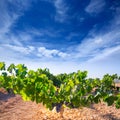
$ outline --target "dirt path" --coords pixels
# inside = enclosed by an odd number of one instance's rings
[[[60,114],[55,112],[54,110],[51,112],[45,109],[41,104],[37,104],[33,102],[24,102],[19,95],[13,96],[8,95],[4,90],[1,90],[0,93],[0,120],[120,120],[120,109],[117,109],[113,106],[108,107],[108,106],[102,103],[100,104],[96,104],[94,105],[90,108],[75,109],[71,109],[65,108],[64,113],[64,118],[60,117]]]

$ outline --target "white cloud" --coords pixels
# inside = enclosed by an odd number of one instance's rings
[[[56,49],[47,49],[44,47],[31,46],[29,45],[23,46],[23,45],[21,46],[9,44],[1,44],[0,48],[1,50],[1,57],[5,58],[6,56],[6,58],[12,56],[10,57],[14,56],[16,58],[22,57],[23,56],[27,58],[31,57],[31,58],[35,57],[35,59],[38,59],[39,56],[39,59],[43,59],[46,60],[50,58],[51,58],[51,60],[57,59],[58,56],[60,61],[60,58],[67,59],[66,57],[69,57],[69,54]],[[11,55],[7,53],[10,53],[11,51]],[[3,53],[5,54],[2,54]]]
[[[60,22],[64,22],[67,18],[68,17],[67,12],[69,8],[68,7],[65,3],[65,1],[61,0],[55,0],[54,3],[54,5],[56,9],[56,13],[55,20]]]
[[[104,8],[105,4],[105,0],[91,0],[89,4],[85,9],[85,11],[91,14],[97,14],[101,12]]]
[[[51,57],[52,57],[57,54],[58,54],[58,50],[49,50],[44,47],[39,47],[38,50],[39,54],[38,52],[38,56]]]
[[[62,52],[58,52],[58,56],[62,57],[63,58],[71,56],[70,55],[66,53]]]
[[[55,49],[49,50],[51,49],[47,49],[44,47],[39,47],[38,50],[38,54],[36,54],[40,57],[46,57],[50,58],[58,56],[59,57],[64,58],[70,55],[68,55],[68,54]]]

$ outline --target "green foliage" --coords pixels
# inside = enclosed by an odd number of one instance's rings
[[[50,73],[49,69],[37,69],[36,71],[30,70],[28,70],[26,66],[21,64],[16,65],[12,64],[8,67],[6,68],[4,62],[0,62],[0,68],[1,72],[0,79],[0,87],[4,87],[6,90],[11,89],[13,90],[15,94],[20,94],[24,100],[29,101],[29,100],[34,101],[37,103],[41,103],[51,110],[52,110],[55,105],[58,112],[60,107],[64,104],[68,107],[72,108],[76,108],[84,106],[88,106],[92,103],[98,103],[102,100],[108,104],[109,105],[111,105],[115,103],[116,107],[116,108],[120,108],[120,96],[115,94],[115,90],[111,88],[114,84],[114,79],[118,78],[117,74],[112,75],[106,74],[101,80],[98,78],[94,79],[90,78],[87,78],[87,71],[83,71],[77,70],[79,71],[68,74],[65,73],[54,76],[54,75]]]
[[[4,62],[0,62],[0,70],[5,70],[5,63]]]
[[[116,108],[118,108],[119,110],[120,106],[120,96],[119,94],[118,98],[115,103]]]

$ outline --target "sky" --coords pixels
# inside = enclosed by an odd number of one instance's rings
[[[30,69],[45,68],[49,68],[51,73],[55,74],[62,73],[68,73],[73,72],[79,70],[83,71],[86,70],[88,71],[88,77],[102,77],[105,73],[112,74],[116,74],[120,75],[120,0],[0,0],[0,61],[5,62],[8,66],[12,63],[17,64],[21,63],[26,65]]]

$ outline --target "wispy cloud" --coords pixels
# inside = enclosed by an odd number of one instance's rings
[[[102,12],[105,5],[105,0],[91,0],[89,4],[85,9],[85,11],[91,14],[97,14],[101,12],[101,10]]]
[[[60,30],[58,30],[50,28],[41,29],[29,28],[31,29],[27,29],[25,32],[33,36],[45,37],[45,36],[49,37],[53,37],[53,38],[57,36],[59,36]]]
[[[8,34],[1,34],[0,37],[0,44],[11,44],[11,43],[17,46],[23,46],[21,45],[25,44],[30,41],[33,37],[32,35],[25,32],[19,32],[17,35],[15,32],[15,34],[11,32],[6,33]]]
[[[56,0],[54,1],[54,5],[56,9],[56,11],[55,20],[60,22],[64,22],[67,18],[68,17],[67,13],[69,8],[66,4],[64,0]]]
[[[88,61],[95,60],[93,61],[98,60],[104,58],[106,58],[111,55],[119,51],[120,39],[120,25],[118,21],[119,17],[118,13],[119,9],[117,8],[116,7],[116,11],[112,20],[108,22],[111,23],[103,27],[102,30],[97,31],[96,29],[95,31],[96,28],[91,29],[86,37],[76,48],[76,57],[79,58],[87,57],[87,59]]]
[[[95,52],[98,52],[100,47],[104,45],[103,44],[102,40],[103,42],[102,38],[98,37],[94,38],[90,38],[83,40],[83,42],[77,47],[77,51],[79,51],[79,54],[78,52],[77,57],[83,57],[90,56],[88,57],[93,56],[95,56],[93,55],[97,53]]]
[[[84,57],[91,57],[89,58],[90,60],[92,56],[92,58],[98,56],[99,56],[100,52],[102,55],[105,51],[105,55],[104,57],[108,56],[106,55],[108,53],[108,55],[112,52],[109,53],[109,52],[106,52],[106,50],[113,49],[114,46],[116,46],[120,45],[120,30],[119,32],[118,28],[115,29],[106,33],[99,34],[94,36],[91,38],[85,38],[81,44],[79,46],[78,44],[77,51],[79,51],[76,55],[76,56],[81,58]]]
[[[0,34],[3,34],[9,31],[9,29],[14,22],[18,17],[18,15],[14,13],[12,14],[10,14],[8,7],[6,3],[6,1],[2,0],[0,2],[0,16],[1,14],[0,21]]]
[[[120,45],[119,45],[117,46],[116,46],[108,48],[105,49],[96,55],[96,56],[89,60],[89,62],[93,62],[99,60],[104,59],[109,56],[113,56],[114,54],[119,53],[120,55]]]
[[[11,44],[11,43],[18,46],[22,46],[23,44],[27,45],[25,44],[32,44],[39,45],[34,43],[36,43],[36,41],[34,41],[35,37],[39,37],[39,43],[43,44],[41,43],[44,42],[44,45],[47,38],[55,38],[60,36],[60,31],[49,28],[45,29],[41,29],[29,28],[24,29],[26,30],[21,31],[17,31],[14,33],[15,32],[10,32],[10,31],[6,34],[1,34],[0,37],[0,44]]]
[[[16,52],[22,53],[23,55],[32,53],[35,49],[35,47],[31,46],[22,47],[24,46],[18,46],[7,44],[1,46],[8,48],[6,49],[10,49]]]
[[[0,0],[0,36],[9,32],[10,32],[11,27],[12,27],[20,16],[24,14],[22,12],[27,9],[29,8],[31,1],[31,0],[30,1],[28,0],[25,1],[21,0],[18,1],[14,0]],[[11,7],[8,6],[10,5]]]
[[[80,33],[71,32],[66,38],[68,40],[70,40],[75,37],[79,37],[80,35]]]
[[[114,7],[115,12],[114,15],[115,13],[114,19],[111,21],[112,27],[117,26],[119,25],[120,27],[120,7],[116,7],[115,9]]]

